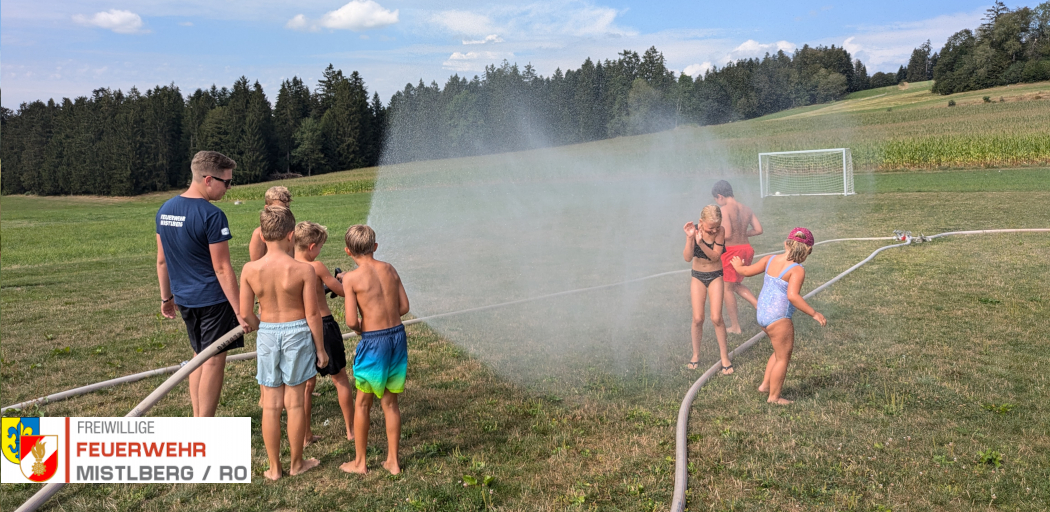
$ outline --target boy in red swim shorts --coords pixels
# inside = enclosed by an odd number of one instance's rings
[[[738,318],[737,294],[756,308],[758,298],[743,284],[743,276],[737,273],[729,261],[738,256],[747,266],[753,260],[754,250],[749,243],[749,237],[761,235],[763,231],[758,219],[750,208],[736,201],[732,187],[726,180],[720,180],[712,187],[712,195],[721,209],[723,218],[722,226],[725,230],[725,250],[721,257],[723,265],[725,320],[728,333],[742,333]]]

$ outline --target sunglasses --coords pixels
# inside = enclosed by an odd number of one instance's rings
[[[233,182],[233,178],[229,179],[223,179],[213,176],[210,175],[206,175],[205,178],[211,178],[215,180],[219,181],[223,183],[227,189],[231,187]]]

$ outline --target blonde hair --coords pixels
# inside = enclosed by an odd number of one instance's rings
[[[785,240],[785,242],[788,249],[786,257],[788,261],[799,263],[804,262],[812,250],[812,247],[807,245],[803,242],[791,239]]]
[[[268,189],[265,194],[265,205],[270,205],[276,202],[280,202],[286,205],[292,202],[291,194],[287,187],[281,186],[273,186]]]
[[[308,221],[299,222],[295,227],[295,245],[297,249],[305,250],[309,248],[311,244],[323,245],[326,241],[328,236],[328,232],[326,227],[316,223]]]
[[[203,180],[204,176],[219,174],[226,170],[232,170],[236,168],[236,162],[230,158],[216,151],[199,151],[194,156],[190,165],[194,181],[199,181]]]
[[[358,256],[372,254],[374,250],[375,240],[375,233],[373,229],[366,225],[359,224],[349,227],[346,233],[345,238],[346,247],[350,251],[351,255]]]
[[[722,220],[722,214],[719,206],[711,203],[703,208],[700,215],[700,220],[707,222],[716,222],[720,224]]]
[[[289,208],[281,206],[270,205],[264,207],[260,215],[260,225],[262,238],[266,241],[271,242],[283,239],[290,232],[295,231],[295,221],[294,216]]]

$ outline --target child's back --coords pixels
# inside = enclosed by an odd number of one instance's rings
[[[729,229],[727,229],[727,236],[725,242],[727,246],[744,245],[749,243],[748,229],[753,222],[754,215],[751,208],[734,200],[731,200],[721,207],[723,218],[723,224],[729,224]]]
[[[358,268],[348,273],[344,283],[348,293],[353,295],[361,314],[359,331],[374,331],[390,328],[401,324],[403,286],[395,269],[388,263],[371,258],[362,259]]]
[[[261,259],[245,264],[244,277],[255,293],[259,304],[260,321],[272,323],[282,323],[306,318],[303,290],[307,280],[316,280],[313,269],[310,265],[295,260],[283,251],[269,252]]]

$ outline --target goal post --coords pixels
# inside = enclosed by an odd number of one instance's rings
[[[760,197],[775,196],[822,195],[854,195],[853,164],[849,147],[829,149],[759,153]]]

